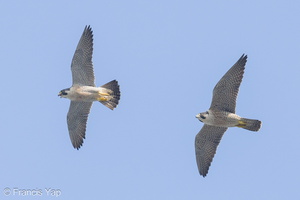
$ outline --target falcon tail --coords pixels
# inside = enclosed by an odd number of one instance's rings
[[[100,100],[99,102],[100,102],[104,105],[112,110],[117,107],[118,104],[120,99],[120,91],[118,83],[116,80],[114,80],[107,83],[100,87],[110,90],[109,91],[109,98],[105,99],[104,101]]]
[[[243,118],[238,122],[240,123],[236,126],[238,127],[246,129],[252,131],[258,131],[261,127],[261,123],[262,125],[261,121],[257,120],[250,119],[244,118]]]

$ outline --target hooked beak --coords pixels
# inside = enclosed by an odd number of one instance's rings
[[[197,113],[196,117],[198,120],[202,122],[202,121],[200,116],[202,115],[198,114]]]

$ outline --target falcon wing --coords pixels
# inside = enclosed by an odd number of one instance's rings
[[[213,91],[213,95],[212,102],[210,108],[211,109],[215,109],[222,110],[230,112],[235,113],[236,101],[237,96],[241,82],[243,77],[245,66],[247,59],[247,55],[243,54],[240,58],[227,72],[220,80],[216,85]]]
[[[79,149],[82,144],[83,144],[83,140],[85,137],[86,125],[88,117],[92,104],[92,102],[81,102],[71,101],[69,111],[67,115],[67,119],[68,127],[70,138],[74,148],[75,148]]]
[[[71,68],[73,81],[73,85],[76,85],[95,86],[94,79],[93,65],[92,61],[93,45],[93,34],[92,30],[90,26],[86,26],[78,44],[72,60]]]
[[[216,152],[216,150],[224,133],[227,129],[226,127],[219,127],[207,125],[205,124],[197,135],[196,134],[195,143],[196,159],[199,172],[204,178],[207,174],[213,158]]]

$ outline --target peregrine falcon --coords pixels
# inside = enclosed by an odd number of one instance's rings
[[[92,59],[93,47],[93,34],[92,30],[90,26],[86,26],[80,39],[73,57],[71,65],[72,77],[72,87],[64,89],[59,92],[58,96],[70,99],[71,101],[67,117],[68,128],[70,137],[72,143],[74,148],[79,149],[83,143],[85,136],[87,119],[93,102],[97,100],[112,110],[118,105],[120,97],[120,92],[118,82],[114,80],[100,87],[96,87],[94,79],[95,79],[94,75]]]
[[[211,105],[208,111],[201,113],[195,116],[204,124],[200,132],[196,135],[195,142],[196,159],[199,172],[204,178],[207,175],[210,165],[214,156],[216,152],[217,147],[223,135],[228,127],[238,127],[246,129],[252,131],[258,131],[261,126],[261,121],[251,119],[243,118],[235,114],[236,100],[240,85],[243,77],[245,66],[247,59],[247,55],[243,54],[240,58],[227,72],[219,81],[214,88],[213,93]]]

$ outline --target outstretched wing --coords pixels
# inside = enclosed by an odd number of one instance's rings
[[[93,35],[92,30],[90,26],[86,26],[78,44],[72,60],[71,68],[73,81],[73,85],[76,85],[95,86],[94,79],[93,65],[92,61],[93,47]]]
[[[79,149],[82,144],[83,144],[83,140],[85,137],[86,125],[88,117],[92,104],[92,102],[81,102],[71,101],[69,111],[67,115],[67,119],[68,127],[70,138],[74,148],[75,148]]]
[[[207,175],[208,171],[214,156],[216,152],[217,146],[218,146],[223,135],[227,129],[226,127],[220,127],[212,126],[205,124],[204,125],[198,134],[196,135],[195,142],[196,159],[198,168],[200,174],[204,177]]]
[[[236,101],[236,100],[241,82],[243,77],[245,66],[247,59],[247,55],[243,54],[240,58],[227,72],[220,80],[216,85],[213,91],[213,95],[212,102],[210,108],[211,109],[215,109],[222,110],[230,112],[235,113]]]

